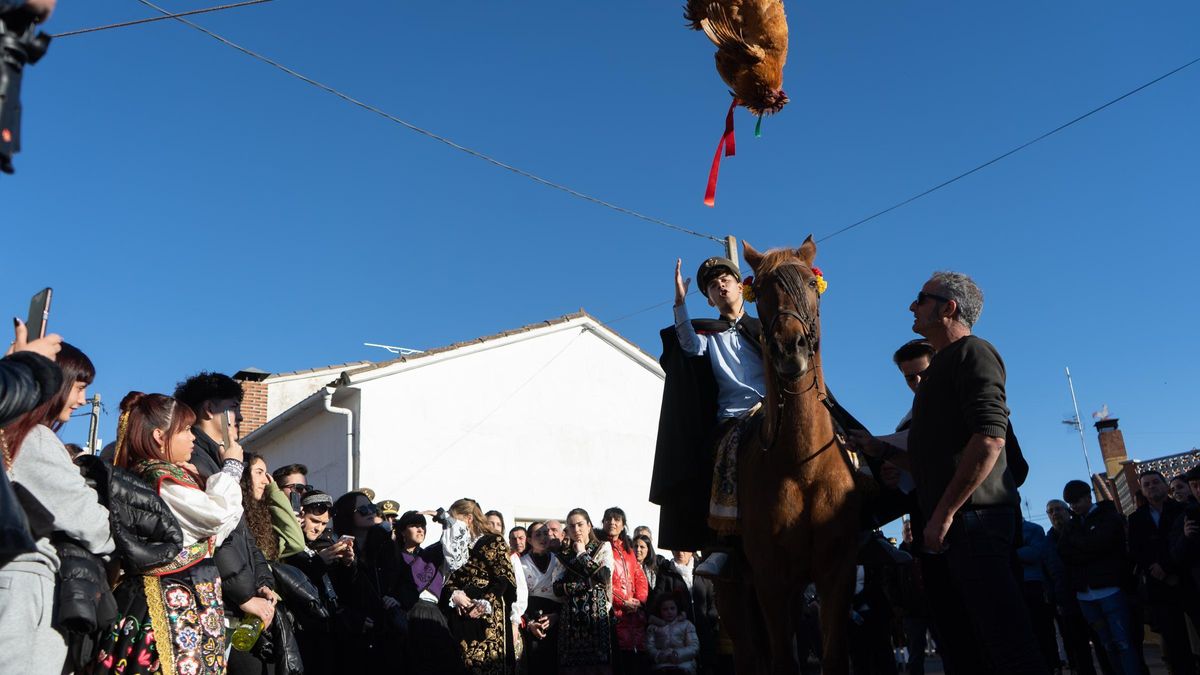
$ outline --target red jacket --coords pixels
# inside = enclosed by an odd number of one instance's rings
[[[642,651],[645,647],[646,617],[645,609],[629,610],[626,603],[634,599],[644,605],[648,598],[649,589],[646,577],[632,550],[626,547],[618,537],[610,542],[613,550],[614,566],[612,579],[613,595],[613,614],[616,621],[616,634],[618,649]]]

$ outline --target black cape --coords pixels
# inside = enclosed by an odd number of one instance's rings
[[[712,479],[714,440],[717,424],[717,386],[708,355],[693,357],[683,352],[673,325],[659,332],[664,346],[660,362],[665,378],[649,500],[661,507],[657,546],[664,549],[695,551],[705,547],[713,539],[707,521]],[[736,323],[738,331],[749,347],[761,355],[761,324],[757,318],[746,315]],[[733,322],[721,319],[694,319],[691,324],[699,335],[727,331]]]

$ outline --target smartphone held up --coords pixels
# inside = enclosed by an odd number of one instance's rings
[[[26,322],[27,332],[27,340],[31,341],[45,337],[53,292],[51,288],[47,287],[32,297]]]

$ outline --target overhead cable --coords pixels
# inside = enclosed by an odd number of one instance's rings
[[[273,0],[245,0],[247,1],[171,14],[94,27],[69,31],[52,35],[55,39],[72,36],[97,32],[113,29],[133,26],[175,18],[220,11],[271,2]]]
[[[1123,94],[1047,132],[1012,149],[975,167],[937,185],[820,238],[817,242],[823,242],[909,204],[917,200],[952,184],[1008,157],[1063,130],[1163,80],[1184,70],[1200,61],[1198,57]]]
[[[354,105],[374,113],[390,121],[455,149],[543,185],[566,193],[572,196],[672,230],[721,243],[724,239],[682,227],[658,218],[629,209],[581,192],[501,161],[484,153],[459,144],[449,139],[399,118],[377,107],[359,100],[330,86],[306,76],[272,59],[233,42],[185,18],[172,16],[176,20],[230,47]],[[147,0],[137,0],[142,4],[152,8],[166,15],[171,13]]]

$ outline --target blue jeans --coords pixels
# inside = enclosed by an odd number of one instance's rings
[[[1080,600],[1079,605],[1085,619],[1098,635],[1106,650],[1113,665],[1119,667],[1120,675],[1140,675],[1143,671],[1143,665],[1133,642],[1133,626],[1128,602],[1123,591],[1118,592],[1098,600]]]

